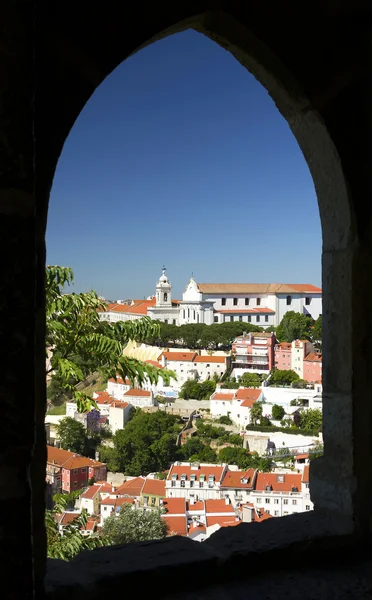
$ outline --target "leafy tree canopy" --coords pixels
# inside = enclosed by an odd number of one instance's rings
[[[46,270],[46,344],[50,355],[47,373],[51,378],[51,385],[56,379],[55,394],[63,390],[77,402],[78,411],[84,412],[92,407],[98,408],[94,400],[85,393],[76,389],[76,384],[83,381],[91,373],[98,371],[106,378],[120,376],[140,385],[147,380],[155,383],[161,375],[167,381],[175,375],[172,371],[164,370],[123,355],[124,348],[129,340],[143,341],[150,335],[155,335],[159,329],[159,324],[146,317],[139,320],[111,323],[99,319],[99,311],[105,310],[105,304],[94,291],[82,293],[64,293],[64,289],[73,283],[73,273],[70,267],[48,266]]]
[[[300,414],[299,428],[304,429],[322,431],[322,411],[319,409],[306,409],[308,410],[303,410]]]
[[[87,444],[87,435],[83,424],[70,417],[66,417],[59,422],[59,423],[56,427],[56,431],[59,438],[62,449],[81,454],[84,454]]]
[[[142,475],[163,470],[169,466],[171,462],[175,460],[177,450],[176,441],[177,435],[181,428],[178,418],[160,411],[152,413],[146,413],[141,411],[136,413],[132,420],[126,425],[125,429],[117,431],[113,438],[115,453],[113,458],[120,466],[119,470],[133,476]]]
[[[216,388],[216,382],[212,380],[208,380],[200,383],[194,380],[186,380],[182,386],[179,394],[180,398],[186,399],[207,400],[214,392]]]
[[[285,414],[285,411],[283,407],[279,405],[275,404],[274,404],[272,408],[272,418],[275,420],[282,420]]]
[[[306,315],[293,311],[288,311],[283,318],[276,330],[276,336],[280,342],[291,342],[297,339],[303,339],[310,340],[312,339],[311,330],[313,323],[313,319]]]
[[[263,378],[260,374],[247,372],[241,376],[239,380],[239,384],[240,386],[249,387],[260,387],[262,383],[263,379]]]
[[[166,537],[168,532],[167,522],[162,518],[159,510],[151,510],[133,509],[132,505],[128,505],[124,504],[119,515],[113,515],[107,518],[102,527],[101,534],[108,539],[110,543],[116,545],[142,541],[162,539]]]
[[[270,380],[269,381],[270,385],[285,386],[289,386],[293,383],[299,381],[299,375],[295,371],[291,370],[274,370],[271,374]]]

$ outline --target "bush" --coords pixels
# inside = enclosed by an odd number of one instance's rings
[[[282,420],[285,414],[285,411],[283,407],[276,404],[274,404],[272,408],[272,418],[275,420]]]
[[[232,423],[232,421],[230,417],[225,415],[224,415],[217,419],[217,422],[222,423],[220,424],[231,425]]]
[[[272,426],[252,425],[250,424],[246,426],[246,430],[268,432],[272,433],[276,432],[280,432],[298,435],[299,434],[307,436],[318,436],[320,430],[315,430],[301,429],[294,427],[280,427]]]

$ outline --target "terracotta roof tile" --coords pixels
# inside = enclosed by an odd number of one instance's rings
[[[309,465],[306,465],[304,468],[304,470],[302,480],[303,483],[309,483]]]
[[[146,478],[146,480],[142,490],[142,495],[154,495],[162,497],[165,497],[165,480],[161,480]]]
[[[213,499],[209,500],[205,500],[205,508],[207,515],[210,513],[228,513],[235,514],[234,508],[233,508],[232,504],[226,504],[225,499]]]
[[[166,515],[173,515],[186,514],[186,503],[185,498],[166,498],[163,502],[163,506],[167,511]]]
[[[194,362],[199,363],[225,363],[226,361],[226,357],[224,356],[196,356],[194,360]]]
[[[269,294],[296,293],[321,293],[322,289],[310,284],[260,284],[238,283],[197,283],[199,291],[205,294]]]
[[[234,519],[230,516],[208,516],[207,514],[207,527],[217,524],[221,526],[221,527],[226,526],[233,526],[241,523],[240,519],[237,521],[234,515]]]
[[[131,389],[124,393],[123,396],[127,396],[138,397],[140,396],[145,397],[149,397],[151,396],[151,392],[146,390],[140,389],[131,388]]]
[[[225,475],[221,484],[221,487],[224,487],[238,489],[249,489],[253,487],[256,470],[252,468],[245,471],[228,471]],[[243,483],[240,481],[244,478],[248,479],[248,483]]]
[[[309,353],[304,359],[304,361],[315,362],[322,362],[322,354],[314,353]]]
[[[301,489],[301,474],[283,474],[284,480],[283,482],[278,481],[278,476],[282,475],[278,473],[258,473],[256,478],[255,491],[265,491],[266,486],[271,486],[273,492],[290,492],[293,488],[297,487],[300,492]]]
[[[167,523],[169,528],[169,534],[176,533],[174,534],[185,536],[187,535],[187,521],[186,516],[180,516],[174,517],[176,516],[161,515]]]
[[[117,495],[127,495],[136,497],[140,497],[142,489],[144,485],[145,481],[145,477],[137,477],[127,481],[122,484],[113,492]]]
[[[210,399],[213,400],[232,401],[234,397],[234,393],[223,393],[215,392],[211,397]]]

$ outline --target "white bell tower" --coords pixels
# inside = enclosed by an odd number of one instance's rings
[[[172,308],[171,295],[171,283],[168,279],[166,272],[166,267],[163,266],[162,273],[161,277],[156,285],[156,307],[161,308]]]

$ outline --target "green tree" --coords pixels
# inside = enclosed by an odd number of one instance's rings
[[[243,448],[233,447],[227,447],[220,450],[218,456],[218,460],[224,463],[237,465],[241,469],[246,469],[252,466],[253,462],[251,456],[247,450]]]
[[[66,417],[59,422],[59,423],[56,427],[56,431],[59,438],[62,449],[81,454],[85,453],[88,438],[83,424],[70,417]]]
[[[182,386],[180,392],[180,397],[184,399],[208,400],[214,392],[216,388],[216,382],[213,380],[209,380],[199,383],[194,380],[186,380]]]
[[[250,423],[256,425],[262,418],[262,403],[260,402],[255,402],[252,407],[250,411]]]
[[[73,284],[73,271],[69,268],[49,265],[46,269],[46,346],[50,355],[47,373],[51,379],[50,386],[56,378],[56,389],[64,389],[77,403],[78,411],[84,412],[92,407],[98,408],[94,400],[84,392],[76,390],[76,384],[85,380],[88,375],[98,371],[105,377],[116,377],[117,372],[123,379],[128,378],[132,383],[136,382],[140,385],[147,380],[156,383],[160,375],[167,380],[174,375],[171,371],[164,370],[123,355],[124,346],[131,340],[142,341],[147,337],[158,333],[159,325],[147,317],[139,320],[113,323],[100,320],[99,312],[107,307],[94,291],[78,294],[64,292],[65,288]]]
[[[190,461],[195,462],[216,463],[217,461],[217,455],[216,453],[209,445],[205,444],[202,450],[196,454],[195,454],[190,457]]]
[[[106,545],[108,541],[104,535],[93,534],[92,536],[84,536],[81,531],[86,525],[88,518],[87,512],[84,508],[81,513],[77,514],[76,518],[65,527],[62,536],[59,531],[57,517],[66,510],[66,502],[63,498],[59,498],[58,504],[56,504],[53,510],[46,510],[45,515],[45,521],[47,537],[47,556],[50,558],[56,558],[68,561],[72,559],[83,550],[92,549]]]
[[[136,413],[132,420],[126,425],[125,429],[117,431],[113,437],[114,447],[121,471],[134,476],[142,475],[163,470],[176,458],[177,454],[176,438],[181,426],[177,417],[158,411],[154,413],[145,413],[141,411]]]
[[[272,408],[272,418],[275,420],[282,420],[285,414],[285,411],[283,407],[279,405],[275,404],[274,404]]]
[[[239,380],[239,384],[240,386],[249,387],[260,387],[262,383],[262,378],[259,374],[255,373],[249,373],[249,372],[242,375]]]
[[[310,340],[312,339],[311,332],[311,328],[313,323],[313,319],[306,315],[293,311],[288,311],[284,316],[276,330],[276,336],[280,342],[291,342],[297,339],[303,339]]]
[[[320,349],[321,349],[322,345],[322,315],[319,315],[318,319],[315,321],[312,333],[314,344],[314,345]]]
[[[274,370],[271,374],[270,380],[269,381],[270,385],[285,386],[289,386],[293,383],[299,381],[299,375],[295,371],[291,370]]]
[[[322,411],[319,409],[308,409],[302,411],[300,416],[300,420],[299,427],[302,429],[321,431],[322,429]]]
[[[119,515],[113,515],[107,518],[102,527],[101,534],[108,539],[111,544],[116,545],[144,541],[162,539],[166,537],[168,532],[167,522],[162,518],[159,510],[149,510],[135,509],[130,505],[124,504]]]
[[[243,444],[243,437],[238,434],[230,434],[228,440],[228,442],[236,446],[242,446]]]
[[[108,471],[113,472],[120,472],[121,466],[122,466],[119,458],[118,451],[113,447],[101,445],[96,449],[99,451],[100,459],[102,462],[106,463]]]
[[[222,424],[229,425],[233,424],[231,418],[227,415],[222,415],[217,421]]]
[[[185,444],[181,446],[177,453],[181,459],[185,460],[189,460],[191,456],[192,456],[204,450],[204,445],[198,436],[194,436],[189,438]]]

